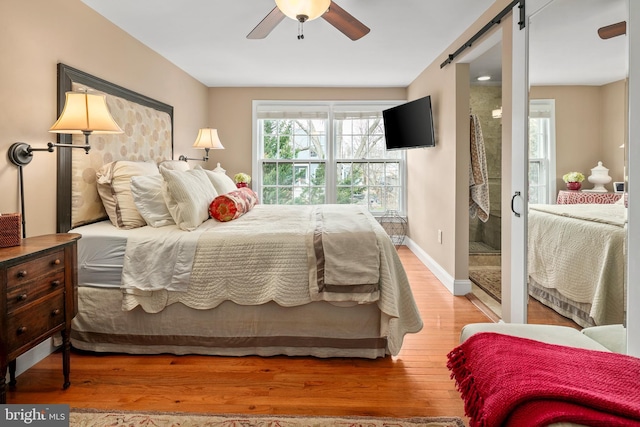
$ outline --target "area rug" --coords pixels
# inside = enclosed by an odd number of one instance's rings
[[[469,266],[469,277],[471,281],[497,301],[501,302],[501,266]]]
[[[465,427],[463,420],[457,417],[397,418],[345,417],[316,417],[271,415],[193,414],[189,413],[106,411],[87,409],[72,409],[70,413],[70,427],[95,427],[116,426],[139,427],[285,427],[320,427],[329,426],[352,427]]]

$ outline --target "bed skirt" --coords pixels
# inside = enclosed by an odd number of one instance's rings
[[[71,343],[74,348],[87,351],[138,354],[156,354],[167,353],[179,355],[190,354],[233,356],[257,355],[262,356],[288,355],[293,356],[378,358],[389,354],[385,332],[389,319],[375,304],[359,304],[348,306],[339,306],[326,302],[317,302],[295,307],[284,307],[272,302],[255,306],[241,306],[231,302],[225,302],[213,309],[199,310],[189,308],[180,303],[175,303],[158,313],[147,313],[139,307],[130,311],[122,311],[122,292],[118,289],[79,287],[78,292],[78,313],[72,322]]]
[[[591,304],[587,303],[582,303],[574,301],[564,296],[555,289],[542,286],[529,276],[528,290],[531,297],[565,317],[569,318],[584,328],[594,326],[596,326],[594,319],[590,316]]]

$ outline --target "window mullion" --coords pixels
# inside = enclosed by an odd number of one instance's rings
[[[337,147],[334,122],[334,109],[330,107],[326,126],[327,138],[327,151],[325,171],[325,185],[326,201],[333,204],[337,203],[336,180],[337,171],[336,156],[336,147]]]

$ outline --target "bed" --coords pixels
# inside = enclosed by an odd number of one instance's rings
[[[299,206],[268,206],[255,202],[231,221],[208,219],[192,224],[177,220],[169,225],[122,228],[99,189],[110,165],[136,164],[151,169],[164,164],[174,166],[159,169],[169,191],[186,176],[194,179],[208,176],[214,184],[213,172],[200,170],[179,171],[186,163],[173,161],[172,108],[60,63],[58,71],[60,94],[83,87],[104,93],[114,118],[126,132],[122,136],[92,136],[90,156],[60,149],[58,168],[58,231],[82,234],[78,244],[78,312],[72,324],[71,343],[75,349],[98,352],[197,354],[229,356],[262,355],[375,358],[399,354],[405,334],[418,332],[423,325],[398,254],[388,235],[368,211],[345,205]],[[241,189],[223,194],[217,190],[217,197],[250,197],[251,189]],[[127,212],[120,203],[117,212],[124,218]],[[60,142],[73,143],[67,135]]]
[[[530,205],[528,220],[528,287],[530,296],[583,327],[624,323],[624,293],[625,263],[624,250],[626,235],[626,208],[623,203],[604,204]]]

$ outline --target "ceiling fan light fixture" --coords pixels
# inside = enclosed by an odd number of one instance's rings
[[[277,7],[288,17],[297,21],[300,21],[299,16],[306,16],[306,18],[301,22],[313,20],[323,15],[328,10],[332,0],[275,0]]]

